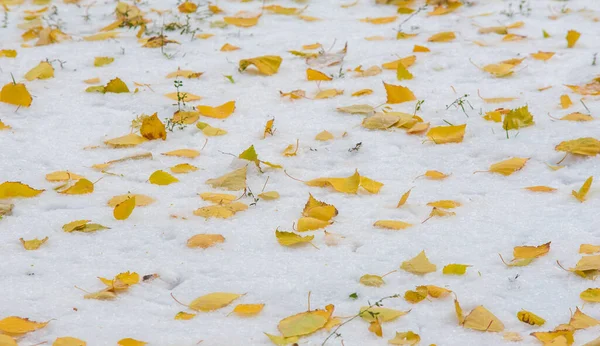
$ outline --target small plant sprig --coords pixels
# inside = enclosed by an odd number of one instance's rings
[[[325,346],[329,339],[335,336],[337,338],[342,336],[339,332],[338,334],[339,329],[345,325],[358,317],[360,317],[364,314],[367,313],[374,318],[379,314],[375,312],[369,311],[370,308],[375,307],[379,307],[383,306],[383,302],[386,300],[400,297],[403,295],[396,294],[384,297],[373,303],[368,302],[368,308],[362,309],[358,313],[336,327],[326,338],[320,346]],[[355,299],[352,295],[358,295],[352,293],[349,297]]]
[[[590,65],[595,66],[596,66],[597,62],[597,57],[598,53],[594,53],[593,55],[592,64]]]
[[[8,26],[8,13],[6,10],[3,15],[2,23],[1,28],[7,28]]]
[[[418,100],[415,106],[415,107],[414,111],[413,116],[416,116],[416,113],[421,110],[423,103],[424,105],[425,100]]]
[[[469,116],[465,109],[465,104],[466,104],[472,109],[470,110],[474,110],[474,108],[468,100],[467,97],[469,96],[468,94],[464,94],[464,95],[460,97],[455,100],[449,105],[445,106],[447,111],[451,106],[455,106],[458,110],[459,107],[468,118]]]
[[[180,91],[180,89],[183,85],[183,81],[176,79],[174,82],[174,86],[176,89],[177,102],[178,112],[182,111],[182,106],[185,110],[186,105],[185,100],[187,96],[187,93],[183,92]]]
[[[348,152],[358,152],[362,146],[362,142],[359,142],[355,144],[355,146],[349,149],[348,148]]]
[[[253,200],[253,202],[249,204],[249,206],[253,206],[257,205],[257,203],[261,199],[256,196],[255,196],[249,186],[246,186],[244,193],[242,196],[246,196],[252,198]]]

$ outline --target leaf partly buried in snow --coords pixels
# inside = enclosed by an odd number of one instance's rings
[[[204,295],[194,300],[189,304],[189,308],[194,310],[206,312],[216,310],[224,307],[243,295],[238,294],[221,292],[217,292]]]
[[[411,273],[421,275],[433,272],[435,272],[437,269],[436,265],[430,262],[426,255],[424,251],[421,251],[418,255],[410,260],[405,261],[401,264],[400,268]]]

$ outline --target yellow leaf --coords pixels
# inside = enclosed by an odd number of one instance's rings
[[[440,298],[448,296],[452,291],[449,290],[444,288],[432,285],[427,285],[428,295],[434,298]]]
[[[545,345],[550,346],[557,346],[572,345],[574,341],[573,336],[573,331],[567,330],[557,330],[559,331],[543,332],[535,332],[530,334],[535,337]]]
[[[167,152],[161,154],[163,155],[168,156],[182,157],[189,158],[194,158],[200,155],[200,154],[201,153],[196,150],[192,149],[180,149],[171,151]]]
[[[15,84],[11,82],[3,86],[2,90],[0,92],[0,102],[11,104],[18,106],[29,107],[32,102],[32,98],[25,85],[21,83],[17,83]]]
[[[264,139],[269,135],[273,136],[275,131],[273,128],[275,119],[274,118],[269,120],[268,120],[265,125],[265,127],[263,133],[263,139]]]
[[[455,298],[454,301],[455,312],[460,325],[462,325],[464,321],[464,316],[463,311],[459,303],[458,299]]]
[[[368,330],[370,331],[379,337],[382,337],[383,335],[382,327],[380,322],[378,318],[375,318],[375,320],[371,322],[370,323]]]
[[[429,130],[426,135],[432,141],[436,144],[458,143],[462,142],[465,134],[466,124],[461,125],[451,126],[444,126],[434,127]]]
[[[287,317],[281,320],[278,325],[278,329],[283,337],[287,338],[297,336],[308,335],[324,327],[326,324],[330,314],[323,310],[315,310],[301,313]]]
[[[264,200],[272,200],[279,199],[280,196],[278,192],[276,191],[268,191],[258,195],[258,197]]]
[[[194,211],[194,215],[199,216],[206,218],[210,218],[212,217],[225,219],[231,217],[239,211],[245,210],[249,207],[245,204],[240,202],[234,202],[229,204],[221,205],[216,205],[204,207],[198,209]]]
[[[424,46],[418,45],[414,45],[413,50],[413,52],[430,52],[430,49]]]
[[[374,24],[386,24],[391,23],[397,20],[397,16],[393,16],[391,17],[386,17],[370,18],[366,18],[359,20],[362,22]]]
[[[363,71],[357,72],[356,77],[366,77],[375,76],[381,73],[382,71],[380,67],[376,66],[371,66],[371,67]],[[401,65],[400,63],[399,66]]]
[[[129,90],[127,86],[121,79],[117,78],[110,80],[104,88],[104,92],[107,93],[129,93]]]
[[[537,246],[519,246],[515,247],[513,251],[513,255],[515,259],[524,259],[537,258],[545,255],[549,252],[550,248],[551,242],[550,242]]]
[[[327,75],[322,72],[309,68],[306,71],[307,80],[310,81],[331,81],[332,77]]]
[[[243,295],[230,293],[221,292],[217,292],[204,295],[192,301],[188,307],[194,310],[206,312],[216,310],[225,307],[238,298]]]
[[[593,254],[599,252],[600,252],[600,245],[582,244],[581,244],[579,249],[579,253],[588,254]]]
[[[178,6],[178,10],[183,13],[193,13],[197,11],[198,5],[194,3],[189,1],[185,1]]]
[[[383,82],[387,95],[387,99],[386,103],[391,104],[403,103],[404,102],[416,100],[415,96],[410,89],[402,86],[397,85],[387,84]]]
[[[265,304],[239,304],[234,308],[235,309],[231,312],[236,314],[239,316],[247,317],[256,315],[261,312]]]
[[[453,40],[457,37],[456,36],[453,32],[442,32],[435,34],[428,38],[427,42],[448,42]]]
[[[84,299],[109,300],[113,300],[117,298],[117,295],[109,289],[105,289],[98,292],[91,293],[84,295]]]
[[[432,180],[442,180],[450,176],[441,172],[433,170],[429,170],[423,175],[426,177]]]
[[[203,200],[218,204],[227,204],[232,202],[238,198],[237,196],[229,194],[224,194],[205,192],[207,193],[201,193],[200,196]]]
[[[161,170],[156,171],[150,175],[149,180],[150,184],[163,185],[169,185],[173,183],[179,182],[179,180],[170,174],[166,172]]]
[[[222,176],[221,177],[207,180],[206,183],[210,185],[214,188],[221,188],[232,191],[241,190],[246,189],[246,179],[247,167],[245,166],[241,168],[233,171]]]
[[[471,265],[459,264],[447,264],[443,269],[443,274],[446,275],[463,275],[465,274],[467,269]]]
[[[447,211],[439,208],[437,207],[433,207],[431,213],[429,214],[429,218],[436,216],[439,217],[443,217],[456,215],[456,213]]]
[[[413,226],[412,224],[401,221],[389,220],[379,220],[374,223],[373,226],[381,228],[397,230],[405,229]]]
[[[397,40],[404,39],[410,39],[417,36],[419,34],[411,34],[399,31],[398,33],[397,31],[396,38]]]
[[[573,105],[573,104],[569,96],[565,94],[560,96],[560,101],[561,107],[562,109],[566,109]]]
[[[184,77],[190,79],[194,78],[198,78],[204,73],[202,72],[198,72],[190,70],[182,70],[178,69],[177,71],[170,73],[165,77],[167,78],[171,78]]]
[[[165,96],[170,99],[175,101],[190,102],[196,101],[201,99],[203,97],[188,92],[184,92],[182,91],[180,92],[176,92],[168,93],[163,96]]]
[[[600,258],[599,254],[594,256],[585,256],[580,259],[577,264],[575,268],[570,268],[570,271],[581,271],[596,270],[600,269]]]
[[[37,190],[33,188],[28,185],[18,182],[5,182],[0,185],[0,199],[12,198],[16,197],[29,198],[36,196],[46,190]]]
[[[326,227],[331,224],[331,222],[313,217],[302,217],[298,220],[297,231],[302,232],[314,230],[319,229]]]
[[[322,20],[316,17],[309,16],[303,15],[298,15],[298,19],[299,18],[305,21],[310,22],[317,21],[319,21]]]
[[[94,184],[90,181],[87,179],[83,178],[76,181],[75,184],[69,187],[59,191],[58,192],[62,194],[69,194],[73,195],[86,194],[93,193],[94,189]]]
[[[260,15],[253,17],[224,17],[223,19],[225,23],[239,27],[250,27],[255,26],[258,22]]]
[[[501,103],[510,102],[519,98],[514,97],[506,97],[486,98],[482,97],[478,90],[478,96],[487,103]],[[499,114],[500,119],[501,119],[501,112],[499,110],[493,111],[486,113],[487,119],[485,116],[484,119],[489,120],[493,120],[496,122],[502,121],[501,120],[492,119],[491,118],[491,117],[487,115],[490,113],[499,113],[500,115]]]
[[[515,172],[521,170],[525,165],[530,158],[511,158],[491,165],[488,172],[498,173],[505,176],[509,176]]]
[[[117,344],[120,346],[143,346],[147,344],[147,342],[140,341],[132,338],[125,338],[120,340],[119,340]]]
[[[336,191],[345,193],[356,194],[360,183],[360,176],[356,170],[352,176],[345,178],[320,178],[308,181],[305,184],[309,186],[325,187],[330,186]]]
[[[76,231],[83,232],[92,232],[105,229],[109,229],[107,227],[97,224],[89,224],[90,220],[77,220],[66,224],[62,227],[64,231],[69,233],[72,232]]]
[[[36,238],[31,240],[24,240],[23,238],[19,238],[23,246],[26,250],[36,250],[48,240],[48,237],[46,237],[42,239],[41,240]]]
[[[535,192],[552,192],[556,191],[556,189],[551,187],[545,186],[531,186],[529,187],[525,187],[524,189]]]
[[[112,57],[95,57],[94,60],[94,65],[95,67],[99,67],[111,64],[115,59]]]
[[[592,184],[593,178],[593,176],[590,176],[584,183],[581,188],[577,191],[572,190],[572,195],[578,200],[583,203],[585,200],[587,194]]]
[[[414,304],[418,303],[426,298],[428,294],[428,290],[426,286],[418,286],[415,291],[410,290],[406,291],[404,295],[404,299],[408,302]]]
[[[196,314],[189,313],[182,311],[181,311],[177,313],[174,318],[176,320],[189,320],[193,319],[196,315]]]
[[[6,49],[2,49],[1,51],[0,49],[0,57],[15,58],[17,55],[17,51],[15,50]]]
[[[132,133],[127,135],[107,140],[103,143],[115,148],[120,148],[136,146],[148,140],[143,137]]]
[[[360,180],[360,186],[364,189],[370,193],[375,194],[379,193],[380,189],[384,186],[384,184],[361,175]]]
[[[373,90],[371,89],[361,89],[351,94],[352,97],[355,97],[369,95],[373,93]]]
[[[207,39],[214,36],[214,34],[210,33],[201,33],[194,36],[197,38],[203,39]]]
[[[522,310],[517,313],[517,317],[520,321],[530,325],[534,325],[541,326],[546,322],[545,319],[544,319],[533,313],[525,310]]]
[[[130,216],[134,209],[136,205],[136,198],[137,197],[133,196],[116,205],[113,211],[113,215],[115,219],[120,220],[125,220]]]
[[[173,123],[180,124],[193,124],[199,119],[200,113],[196,111],[177,111],[173,114],[172,121]],[[199,127],[199,125],[196,126]]]
[[[231,51],[239,50],[240,48],[241,47],[234,46],[228,43],[225,43],[220,49],[220,51],[226,52]]]
[[[78,180],[84,178],[84,177],[74,173],[72,173],[68,171],[54,171],[56,172],[49,173],[45,175],[46,180],[52,182],[63,181],[74,180]]]
[[[503,129],[507,131],[513,129],[518,129],[522,127],[526,127],[530,126],[534,124],[533,115],[528,111],[528,106],[524,106],[516,109],[510,110],[510,112],[505,116],[503,124]]]
[[[156,201],[152,198],[148,196],[140,194],[131,194],[129,193],[127,194],[115,196],[108,201],[108,206],[114,207],[119,204],[131,198],[135,198],[135,206],[139,207],[140,206],[146,206]]]
[[[113,31],[109,31],[107,32],[103,32],[96,34],[82,37],[86,41],[96,41],[105,40],[113,38],[117,38],[117,37],[120,33],[121,32]]]
[[[309,194],[309,198],[303,210],[302,215],[308,217],[314,218],[325,221],[328,221],[338,214],[338,210],[334,206],[318,200],[313,197],[312,194]]]
[[[305,243],[310,243],[314,239],[313,235],[303,237],[292,232],[279,231],[277,229],[275,233],[278,243],[284,246],[292,246]]]
[[[559,143],[555,148],[555,150],[560,151],[564,151],[568,153],[579,155],[588,156],[594,156],[600,153],[600,141],[594,138],[588,137],[584,137]]]
[[[427,205],[436,208],[451,209],[462,206],[461,205],[461,203],[456,201],[450,200],[440,200],[436,201],[427,203]]]
[[[372,322],[375,320],[375,316],[382,322],[388,322],[394,320],[399,317],[406,315],[408,312],[382,307],[371,307],[365,306],[360,308],[359,312],[359,316],[364,320],[368,322]]]
[[[168,39],[167,36],[165,36],[161,34],[161,35],[142,39],[138,40],[142,43],[143,43],[142,47],[147,48],[156,48],[163,47],[170,43],[179,44],[179,42],[177,41]]]
[[[574,30],[569,30],[566,36],[567,43],[567,47],[569,48],[573,48],[580,37],[581,35],[580,33]]]
[[[498,332],[504,330],[504,326],[502,322],[488,310],[482,306],[479,306],[472,310],[470,314],[466,316],[463,322],[463,326],[466,328],[482,331],[491,332]]]
[[[176,173],[182,174],[197,171],[198,169],[197,167],[187,163],[183,163],[174,166],[170,168],[171,172]]]
[[[29,81],[36,79],[46,79],[54,77],[54,69],[50,63],[44,61],[39,64],[35,67],[26,73],[24,77]]]
[[[239,61],[239,70],[242,72],[246,70],[250,65],[254,65],[258,70],[258,71],[264,75],[269,76],[277,73],[280,66],[282,62],[282,57],[276,56],[268,55],[270,56],[262,56],[249,59],[244,59]]]
[[[222,235],[218,234],[197,234],[188,239],[187,243],[187,247],[192,248],[201,248],[205,249],[213,246],[218,243],[222,243],[226,240]]]
[[[415,55],[411,55],[394,61],[382,64],[382,67],[385,69],[397,70],[398,69],[398,65],[401,64],[405,66],[407,68],[414,64],[416,60],[416,56]]]
[[[377,275],[366,274],[360,277],[359,281],[360,283],[366,286],[377,287],[379,287],[385,284],[385,282],[382,277]]]
[[[437,269],[436,265],[431,263],[427,257],[424,251],[422,251],[416,256],[409,261],[405,261],[401,264],[400,268],[411,273],[421,275],[433,272],[435,272]]]
[[[482,69],[487,72],[495,76],[496,77],[505,77],[510,75],[514,72],[513,70],[515,66],[511,64],[501,63],[497,63],[499,64],[489,64],[483,67]]]
[[[530,54],[533,58],[537,60],[541,60],[546,61],[553,57],[556,54],[553,52],[545,52],[539,51],[536,53],[532,53]]]
[[[574,112],[560,118],[560,120],[573,121],[591,121],[595,119],[592,116],[585,114],[577,112]]]
[[[421,339],[419,335],[411,331],[407,331],[409,332],[396,332],[395,338],[388,340],[388,344],[397,345],[401,345],[410,346],[417,345],[420,341]]]
[[[0,331],[4,333],[9,335],[18,336],[40,329],[45,327],[49,322],[35,322],[28,319],[14,316],[10,316],[0,320]]]
[[[0,119],[0,131],[4,130],[8,130],[12,128],[10,127],[12,126],[4,124]]]
[[[140,129],[140,134],[145,138],[149,140],[153,140],[158,139],[166,140],[167,135],[166,134],[166,130],[164,125],[158,118],[157,113],[155,113],[149,117],[145,117],[142,122]]]
[[[396,207],[397,208],[399,208],[404,205],[409,197],[412,190],[412,188],[411,188],[402,195]]]
[[[323,99],[332,98],[343,94],[344,90],[332,89],[325,89],[320,91],[315,95],[314,99]]]
[[[287,337],[273,335],[266,333],[264,333],[275,345],[280,346],[284,346],[295,343],[300,339],[296,336],[290,337],[285,338]]]
[[[230,116],[234,112],[235,108],[235,101],[229,101],[219,106],[215,107],[201,105],[196,107],[198,111],[199,111],[201,115],[213,118],[220,119],[224,119]]]
[[[575,312],[571,318],[569,324],[571,326],[576,330],[584,329],[598,325],[600,325],[600,321],[589,316],[585,314],[577,307]]]
[[[334,135],[327,131],[323,131],[321,132],[315,136],[315,140],[322,141],[326,141],[334,139]]]
[[[413,76],[402,63],[399,63],[397,69],[396,73],[397,77],[397,80],[408,80],[413,79]]]
[[[73,337],[60,337],[56,339],[52,345],[53,346],[85,346],[88,344],[84,341]]]

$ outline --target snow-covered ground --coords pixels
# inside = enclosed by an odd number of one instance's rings
[[[205,40],[167,31],[168,38],[181,42],[161,48],[143,48],[134,29],[118,28],[118,38],[98,41],[82,40],[115,21],[115,1],[82,0],[76,5],[53,0],[41,23],[59,25],[72,39],[49,45],[22,47],[24,11],[42,8],[27,0],[22,5],[9,4],[0,33],[0,49],[17,49],[17,58],[0,57],[0,84],[24,82],[34,99],[29,109],[0,102],[0,120],[12,129],[0,131],[0,181],[18,181],[46,191],[34,198],[0,201],[15,204],[12,215],[0,219],[0,318],[18,316],[51,323],[18,339],[19,345],[52,344],[57,337],[74,336],[92,345],[112,345],[127,337],[158,345],[265,345],[272,343],[262,332],[278,335],[279,320],[307,310],[307,294],[311,292],[311,309],[335,305],[334,316],[351,317],[370,302],[424,285],[437,285],[452,290],[466,312],[482,304],[511,331],[523,335],[522,345],[542,344],[529,334],[569,322],[570,311],[585,304],[578,294],[599,284],[561,269],[575,267],[580,243],[600,245],[600,189],[594,184],[583,204],[570,195],[590,176],[600,177],[600,158],[569,155],[560,170],[549,169],[565,155],[554,148],[562,141],[584,137],[600,138],[600,121],[578,122],[553,120],[573,112],[600,114],[599,96],[581,96],[563,85],[587,84],[600,73],[600,61],[592,63],[600,49],[600,2],[589,0],[554,1],[546,0],[515,1],[475,0],[444,16],[429,16],[431,5],[402,24],[403,31],[417,36],[396,40],[397,27],[410,15],[396,13],[397,6],[375,4],[375,0],[360,0],[352,7],[350,1],[267,1],[264,5],[305,8],[301,15],[319,18],[316,22],[265,11],[256,26],[220,28],[210,24],[241,11],[260,14],[262,1],[217,1],[224,14],[209,14],[205,3],[191,16],[191,28],[215,35]],[[385,307],[411,312],[383,325],[383,339],[368,330],[369,323],[357,318],[339,329],[340,337],[330,339],[327,345],[386,345],[396,332],[413,331],[421,336],[421,345],[504,345],[503,333],[474,331],[458,325],[452,295],[411,304],[401,297],[384,301]],[[199,192],[223,192],[204,183],[249,163],[234,157],[252,145],[261,159],[282,165],[290,176],[304,180],[360,174],[385,184],[378,194],[346,194],[293,181],[281,169],[248,167],[247,185],[256,196],[269,177],[265,191],[279,191],[280,199],[260,201],[227,219],[195,217],[192,211],[211,204],[198,197]],[[104,140],[129,134],[131,121],[140,115],[157,113],[162,121],[178,109],[164,94],[174,92],[173,79],[165,76],[179,69],[205,72],[199,79],[183,79],[182,90],[203,97],[186,105],[218,105],[234,100],[237,108],[227,119],[199,119],[228,132],[225,136],[207,137],[194,125],[168,132],[166,141],[149,141],[132,148],[116,149],[103,145]],[[410,87],[417,100],[388,105],[391,110],[413,114],[418,99],[425,101],[416,114],[433,126],[468,124],[463,142],[434,145],[424,134],[410,135],[404,130],[369,130],[360,126],[365,115],[339,113],[335,108],[358,104],[381,105],[387,101],[383,82]],[[277,242],[275,229],[292,231],[310,194],[340,210],[326,231],[340,236],[337,245],[327,244],[323,229],[300,234],[314,234],[313,246],[284,247]],[[302,46],[319,42],[331,54],[349,45],[342,64],[318,69],[334,76],[333,81],[306,81],[306,59],[289,54],[289,50],[305,51]],[[93,293],[105,287],[96,277],[112,277],[127,270],[160,278],[134,285],[111,301],[87,299],[78,287]],[[246,293],[229,306],[185,321],[173,319],[179,311],[189,311],[170,296],[186,303],[211,292]],[[502,124],[484,120],[481,115],[496,108],[515,108],[528,105],[536,124],[510,132],[508,140]],[[156,0],[138,3],[156,36],[164,23],[186,20],[174,1]],[[97,183],[92,194],[68,195],[57,193],[45,174],[66,169]],[[136,209],[126,221],[115,220],[108,199],[128,192],[152,196],[157,202]],[[358,78],[352,68],[377,66],[414,54],[417,60],[409,69],[414,79],[398,81],[395,70]],[[514,246],[543,244],[551,241],[551,252],[525,267],[506,267],[497,254],[510,261]],[[274,54],[284,58],[278,73],[268,76],[238,71],[238,60]],[[155,171],[188,162],[200,170],[176,175],[180,182],[166,186],[150,184],[147,179]],[[133,91],[140,82],[139,93],[87,93],[85,80],[98,77],[103,85],[117,76]],[[474,172],[511,157],[530,158],[524,168],[509,176]],[[438,271],[420,276],[399,269],[401,264],[424,250]],[[515,58],[526,58],[509,77],[497,78],[477,67]],[[432,209],[425,204],[438,200],[460,201],[455,216],[433,218],[422,224]],[[223,235],[226,241],[207,249],[189,249],[185,243],[192,235],[206,233]],[[519,20],[525,24],[508,32],[527,37],[517,41],[503,41],[503,35],[478,33],[478,28],[513,24]],[[84,218],[111,228],[93,233],[63,232],[62,225]],[[55,66],[54,79],[25,81],[24,74],[47,58]],[[104,174],[91,165],[150,151],[154,158],[114,164]],[[260,314],[247,318],[229,314],[236,304],[266,304]],[[543,327],[534,327],[519,321],[515,315],[523,308],[547,319]],[[397,231],[372,227],[375,221],[388,219],[408,222],[415,226]],[[367,287],[358,282],[363,274],[382,275],[393,270],[382,287]],[[600,335],[598,326],[575,332],[575,345],[582,345]],[[442,275],[442,268],[449,263],[471,264],[464,276]],[[297,341],[301,345],[320,345],[330,333],[322,329]],[[197,149],[201,155],[192,159],[160,155],[181,148]],[[26,251],[18,239],[50,238],[36,251]],[[312,100],[319,89],[344,89],[344,94],[330,99]],[[431,34],[453,30],[457,38],[450,42],[427,42]],[[430,169],[451,175],[444,180],[415,179]],[[567,48],[566,33],[573,29],[582,34],[574,48]],[[513,101],[496,104],[485,103],[476,93],[486,97],[516,97]],[[359,20],[397,15],[395,22],[378,25]],[[537,184],[558,189],[551,193],[537,193],[522,189]],[[307,98],[291,100],[279,93],[305,89]],[[94,68],[94,56],[115,57],[113,64]],[[581,311],[600,319],[600,308],[587,302]],[[274,117],[276,132],[263,139],[264,124]],[[284,157],[281,151],[300,140],[297,156]],[[557,53],[547,61],[535,60],[529,55],[540,51]],[[560,95],[568,94],[574,104],[566,110],[560,107]],[[317,141],[314,137],[325,129],[335,136],[331,141]],[[450,104],[466,93],[465,112]],[[413,188],[405,206],[395,208],[403,193]],[[372,89],[374,93],[356,98],[350,95],[361,89]],[[429,47],[430,53],[412,53],[414,44]],[[219,51],[226,42],[241,49]],[[254,200],[246,195],[239,201],[250,205]],[[414,1],[408,7],[419,9],[423,1]],[[161,16],[151,9],[172,11]],[[365,40],[378,35],[384,40]]]

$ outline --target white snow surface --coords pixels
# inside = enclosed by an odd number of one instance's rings
[[[27,1],[8,12],[8,27],[0,29],[0,49],[18,49],[16,59],[0,58],[1,82],[24,81],[24,74],[44,59],[65,61],[63,69],[55,62],[55,78],[25,82],[34,99],[29,109],[0,103],[0,119],[13,129],[0,132],[0,181],[18,181],[47,190],[36,198],[13,200],[15,211],[0,221],[0,318],[14,315],[51,323],[19,339],[19,345],[50,344],[59,336],[79,337],[92,345],[113,345],[126,336],[157,345],[258,345],[272,344],[263,332],[278,334],[277,323],[284,317],[306,311],[309,290],[313,309],[335,304],[334,316],[352,316],[368,303],[429,283],[452,289],[466,312],[482,304],[503,322],[507,330],[523,334],[521,345],[539,345],[530,332],[549,330],[570,320],[570,311],[584,304],[578,293],[597,284],[560,269],[557,260],[568,269],[578,261],[580,243],[600,244],[600,191],[594,184],[584,204],[571,196],[590,175],[600,179],[599,157],[567,157],[564,169],[553,171],[547,167],[564,156],[553,148],[562,141],[583,137],[600,137],[600,121],[572,122],[552,120],[575,111],[588,112],[565,84],[585,84],[600,73],[600,63],[592,65],[593,54],[600,51],[600,2],[588,0],[554,1],[530,0],[530,15],[519,14],[518,1],[479,0],[445,16],[426,16],[431,7],[403,24],[404,31],[419,35],[408,40],[395,40],[396,30],[407,14],[390,24],[378,25],[360,22],[359,18],[393,16],[397,7],[378,5],[372,0],[360,0],[356,6],[342,9],[340,0],[309,1],[303,14],[323,19],[309,23],[296,17],[265,13],[254,28],[211,28],[209,22],[222,19],[222,13],[191,24],[216,36],[203,40],[168,32],[168,37],[182,43],[165,47],[170,59],[158,49],[141,48],[133,30],[123,29],[119,38],[89,43],[81,39],[114,21],[115,1],[97,1],[89,8],[90,22],[83,19],[86,8],[53,0],[70,42],[21,49],[23,10],[40,8]],[[281,164],[291,176],[301,179],[350,176],[354,171],[385,184],[379,194],[343,194],[328,188],[309,187],[286,176],[282,170],[266,169],[263,175],[250,165],[247,185],[257,194],[269,176],[267,190],[279,191],[281,199],[258,203],[228,219],[204,219],[191,213],[206,204],[197,194],[214,190],[204,182],[246,164],[224,153],[239,154],[253,143],[261,159]],[[169,118],[177,108],[163,94],[175,91],[172,80],[164,77],[178,68],[206,72],[198,79],[183,79],[183,90],[203,97],[193,104],[217,105],[235,99],[237,109],[227,120],[200,119],[228,131],[226,136],[210,137],[200,156],[192,160],[159,155],[180,148],[202,149],[207,137],[193,125],[168,133],[167,140],[150,141],[131,149],[83,149],[126,134],[135,116],[157,112],[160,119]],[[384,306],[411,312],[383,326],[383,339],[368,331],[368,323],[357,319],[345,325],[327,345],[386,345],[396,331],[413,331],[422,337],[421,345],[508,345],[500,333],[485,333],[459,327],[451,296],[411,305],[402,298],[386,300]],[[363,116],[340,113],[335,108],[355,104],[379,105],[387,101],[382,82],[409,87],[424,104],[418,114],[433,126],[467,123],[463,143],[437,145],[402,130],[372,131],[360,127]],[[337,246],[326,246],[323,230],[312,232],[315,246],[282,247],[274,237],[275,228],[291,231],[310,193],[340,210],[327,231],[344,236]],[[302,89],[313,97],[320,85],[306,80],[306,61],[287,52],[317,42],[337,52],[348,41],[348,53],[342,65],[321,70],[337,76],[319,87],[345,89],[343,96],[322,100],[280,98],[279,91]],[[82,290],[97,291],[104,287],[97,277],[111,277],[128,269],[141,275],[157,273],[161,279],[135,285],[112,301],[84,300]],[[230,306],[183,321],[173,319],[183,309],[170,295],[185,303],[210,292],[246,293]],[[43,176],[56,170],[70,170],[97,182],[93,194],[75,196],[57,194]],[[500,124],[483,120],[480,114],[498,107],[515,108],[528,104],[536,125],[506,134]],[[439,270],[421,277],[401,270],[385,277],[386,284],[380,288],[362,286],[358,281],[363,274],[385,274],[424,250]],[[397,81],[395,71],[360,79],[346,69],[378,65],[414,54],[413,80]],[[114,220],[108,199],[129,192],[154,196],[156,203],[136,209],[127,221]],[[550,253],[525,267],[506,267],[497,254],[509,260],[514,246],[543,244],[552,241]],[[284,59],[278,73],[268,77],[236,70],[239,59],[276,54]],[[103,84],[118,76],[133,90],[133,81],[152,85],[134,94],[85,93],[85,79],[99,77]],[[177,176],[181,182],[164,187],[148,183],[149,174],[185,161],[200,167],[198,171]],[[510,176],[473,172],[510,157],[530,157],[526,167]],[[511,77],[496,78],[470,64],[484,65],[518,57],[526,58]],[[528,36],[524,41],[504,42],[499,34],[478,35],[476,27],[505,25],[522,20],[526,25],[510,32]],[[432,209],[425,204],[445,198],[462,202],[454,217],[432,219],[421,225]],[[175,21],[176,1],[154,0],[138,5],[153,22],[150,29],[160,29],[161,19],[150,8],[175,10],[164,21]],[[200,233],[221,233],[227,241],[205,250],[186,248],[187,238]],[[63,232],[62,224],[85,218],[111,228],[90,234]],[[90,166],[149,150],[155,158],[116,164],[107,176]],[[262,2],[217,1],[228,16],[242,10],[258,13]],[[245,318],[228,315],[237,303],[265,303],[265,309],[257,316]],[[531,327],[515,318],[520,309],[530,310],[548,320],[543,327]],[[415,225],[399,232],[372,227],[381,219],[401,220]],[[442,275],[442,266],[451,263],[472,264],[465,276]],[[575,332],[575,346],[600,336],[600,326]],[[456,31],[457,39],[448,43],[429,43],[426,38],[441,31]],[[49,241],[36,251],[25,251],[18,240],[48,237]],[[329,333],[323,330],[300,339],[299,345],[320,345]],[[445,107],[464,94],[469,94],[468,118],[460,109]],[[486,105],[476,94],[479,89],[483,97],[519,97],[513,102]],[[441,182],[419,178],[427,170],[438,170],[452,175]],[[565,36],[570,28],[583,34],[574,48],[567,50]],[[594,117],[600,115],[599,97],[586,96],[584,101]],[[281,150],[298,139],[301,144],[296,157],[282,157]],[[523,186],[546,185],[559,189],[553,193],[532,193]],[[275,135],[262,139],[264,122],[275,117]],[[115,62],[99,69],[92,65],[96,56],[113,56]],[[545,63],[528,57],[537,50],[557,53]],[[417,101],[390,105],[393,110],[412,113]],[[559,109],[559,96],[568,93],[575,104],[567,110]],[[324,129],[334,134],[336,139],[321,143],[313,138]],[[600,319],[600,308],[588,302],[582,311]],[[414,187],[405,207],[395,208],[401,194]],[[351,93],[364,88],[374,89],[371,95],[351,98]],[[429,53],[412,53],[415,43],[431,48]],[[225,42],[242,48],[231,52],[218,51]],[[500,13],[511,4],[516,13],[512,18]],[[291,1],[266,2],[286,6],[304,6]],[[377,34],[389,38],[383,41],[364,40]],[[474,39],[488,43],[484,48],[473,43]],[[187,220],[170,218],[171,214],[186,216]],[[360,141],[360,151],[348,152]],[[234,85],[222,75],[233,75]],[[544,28],[552,37],[543,39]]]

